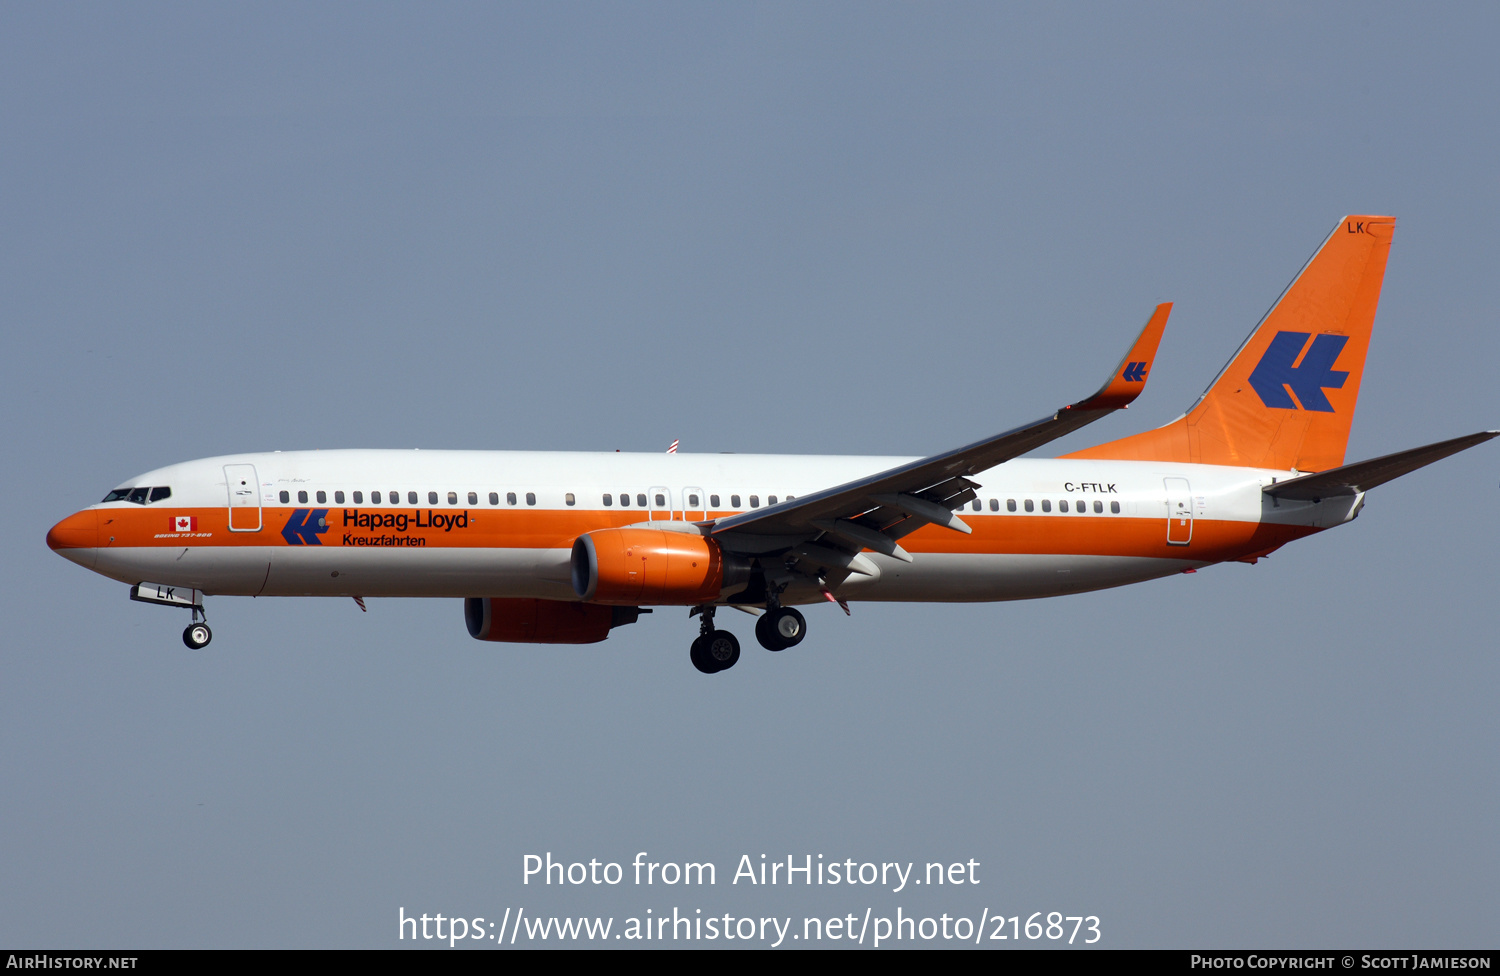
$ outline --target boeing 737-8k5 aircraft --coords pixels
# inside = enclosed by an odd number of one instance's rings
[[[653,605],[687,607],[701,619],[690,660],[704,673],[728,669],[740,658],[738,640],[713,622],[720,606],[759,611],[755,636],[770,651],[795,646],[807,630],[797,605],[858,601],[995,601],[1063,595],[1151,579],[1231,560],[1251,562],[1290,541],[1355,519],[1370,488],[1500,434],[1490,430],[1345,466],[1344,457],[1394,225],[1389,217],[1351,216],[1342,221],[1188,413],[1157,429],[1047,461],[1018,457],[1132,402],[1145,385],[1171,306],[1160,305],[1102,390],[1039,421],[927,458],[350,450],[239,455],[182,463],[134,477],[48,532],[49,546],[78,564],[130,585],[132,598],[191,610],[184,641],[194,649],[209,643],[203,595],[463,598],[468,631],[482,641],[591,644]]]

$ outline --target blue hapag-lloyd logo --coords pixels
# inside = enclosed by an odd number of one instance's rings
[[[1132,383],[1141,383],[1145,381],[1148,363],[1147,361],[1136,361],[1132,362],[1128,362],[1122,374],[1122,378],[1127,382]]]
[[[1304,410],[1334,413],[1334,408],[1324,393],[1323,389],[1341,389],[1350,374],[1346,371],[1339,371],[1332,368],[1348,339],[1346,335],[1320,334],[1314,340],[1299,364],[1293,366],[1312,334],[1281,330],[1277,334],[1248,378],[1249,383],[1268,408],[1296,409],[1299,402]],[[1296,396],[1295,402],[1287,391],[1287,386]]]
[[[329,509],[296,509],[292,513],[281,533],[289,545],[322,545],[321,540],[317,537],[327,531],[326,518]]]

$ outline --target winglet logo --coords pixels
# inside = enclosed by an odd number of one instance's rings
[[[296,509],[292,513],[281,533],[289,545],[322,545],[321,540],[317,537],[327,531],[326,518],[329,509]]]
[[[1122,378],[1127,382],[1132,383],[1144,383],[1146,376],[1148,363],[1145,361],[1128,362],[1122,374]]]
[[[1347,336],[1320,334],[1313,341],[1299,364],[1297,358],[1307,344],[1311,334],[1298,332],[1282,331],[1277,333],[1248,379],[1249,383],[1268,408],[1297,409],[1299,402],[1303,410],[1334,413],[1334,408],[1324,393],[1323,389],[1341,389],[1350,374],[1346,371],[1339,371],[1332,368],[1348,340]],[[1296,396],[1295,402],[1287,391],[1288,387]]]

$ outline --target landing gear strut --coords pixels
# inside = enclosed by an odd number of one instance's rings
[[[192,623],[183,631],[183,642],[189,648],[195,650],[201,649],[209,644],[212,638],[212,633],[206,622],[206,615],[203,611],[201,606],[192,606]]]
[[[701,616],[700,635],[691,645],[690,658],[695,667],[702,673],[711,674],[733,667],[740,657],[740,649],[738,639],[728,630],[716,630],[713,625],[715,608],[710,605],[698,609]]]

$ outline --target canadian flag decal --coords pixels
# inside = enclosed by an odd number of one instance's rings
[[[194,516],[175,516],[173,519],[173,531],[178,532],[189,532],[196,531],[197,527],[197,518]]]

